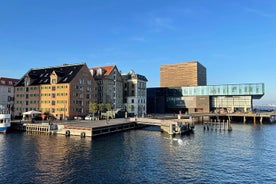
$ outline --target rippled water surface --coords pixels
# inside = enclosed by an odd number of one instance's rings
[[[0,135],[0,169],[1,183],[272,183],[276,181],[276,125],[254,125],[234,124],[232,132],[216,130],[204,131],[202,125],[197,125],[193,134],[182,136],[171,137],[158,131],[153,127],[137,130],[133,130],[95,138],[66,137],[61,135],[55,135],[33,134],[13,132],[5,135]]]

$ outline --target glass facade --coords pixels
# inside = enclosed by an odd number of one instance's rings
[[[218,97],[211,97],[211,102],[210,100],[211,105],[210,105],[212,109],[216,109],[225,108],[229,111],[233,112],[237,110],[240,111],[245,111],[252,110],[252,97],[250,96],[220,96]]]
[[[170,88],[148,88],[147,91],[148,113],[155,113],[176,112],[179,110],[185,111],[187,109],[192,110],[202,109],[205,111],[214,111],[220,109],[225,109],[232,112],[237,111],[247,111],[252,110],[252,99],[260,99],[264,94],[264,83],[249,83],[247,84],[232,84],[220,85],[198,86],[193,86]],[[205,107],[201,104],[205,104],[207,103],[210,105]],[[205,101],[201,101],[201,98],[205,98]]]
[[[264,84],[262,83],[251,83],[249,84],[233,84],[217,85],[201,86],[197,86],[181,87],[183,97],[184,96],[251,96],[255,99],[257,99],[261,98],[264,94]]]

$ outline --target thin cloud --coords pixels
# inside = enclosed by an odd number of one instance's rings
[[[154,30],[155,31],[170,30],[175,30],[175,28],[172,23],[173,22],[172,19],[168,18],[155,17],[150,20],[151,25]]]
[[[247,8],[249,7],[245,8],[245,12],[246,12],[257,15],[257,16],[264,17],[270,17],[272,16],[260,10],[255,9],[251,8]]]
[[[130,39],[131,41],[142,42],[146,42],[148,41],[144,38],[146,37],[142,37],[136,36],[135,37],[131,37]]]

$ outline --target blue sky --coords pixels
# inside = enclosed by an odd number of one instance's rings
[[[276,0],[270,0],[139,0],[29,0],[0,0],[0,77],[20,78],[31,68],[36,68],[61,65],[65,63],[71,64],[84,62],[90,67],[110,65],[115,65],[123,72],[127,72],[133,69],[137,73],[144,75],[148,78],[148,87],[158,87],[160,80],[160,65],[197,60],[207,68],[207,77],[208,85],[223,84],[252,83],[265,82],[265,96],[255,103],[276,103],[276,87],[275,83],[276,73]]]

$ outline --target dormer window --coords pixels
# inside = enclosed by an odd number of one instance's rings
[[[55,78],[51,80],[52,85],[53,84],[56,84],[57,82],[57,80]]]
[[[52,84],[57,84],[57,76],[55,72],[56,71],[53,71],[50,77],[51,83]]]
[[[97,76],[102,76],[103,72],[103,71],[100,67],[97,71]]]
[[[103,68],[99,68],[98,70],[97,68],[97,76],[103,76],[106,72]]]
[[[30,84],[30,79],[27,75],[24,80],[24,84],[25,86],[29,86]]]

